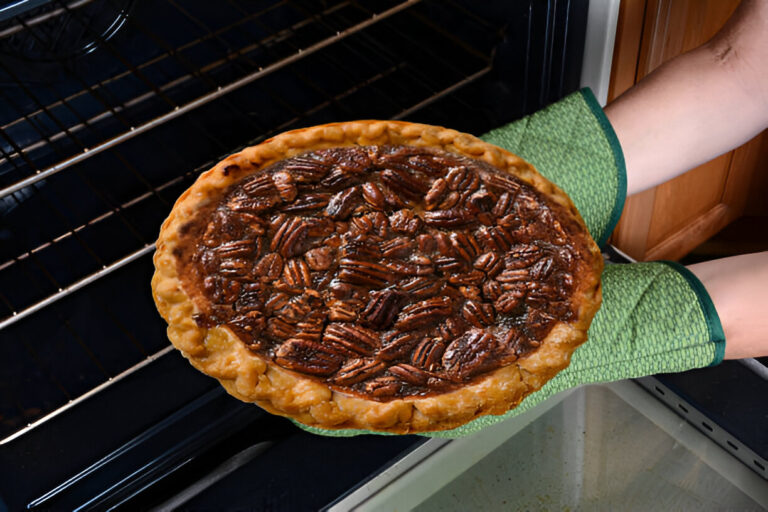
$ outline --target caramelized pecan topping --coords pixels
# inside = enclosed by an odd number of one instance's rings
[[[284,368],[322,381],[337,390],[384,401],[399,397],[422,396],[450,391],[535,350],[557,322],[568,322],[577,314],[570,302],[577,270],[588,249],[576,237],[582,230],[564,208],[552,202],[525,183],[482,162],[429,149],[400,146],[333,148],[306,153],[277,163],[242,180],[207,214],[188,241],[192,246],[188,262],[205,302],[195,320],[202,326],[227,325],[250,350]]]

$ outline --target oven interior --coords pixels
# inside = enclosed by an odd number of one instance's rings
[[[150,294],[153,242],[174,201],[199,175],[224,156],[286,130],[328,122],[366,118],[399,119],[437,124],[479,135],[544,106],[579,88],[588,0],[491,2],[460,0],[288,0],[207,2],[203,0],[39,0],[4,3],[0,9],[0,441],[0,509],[143,509],[170,503],[214,508],[221,497],[256,508],[316,508],[329,503],[402,452],[424,442],[418,437],[362,436],[347,440],[309,436],[287,422],[229,398],[214,381],[196,372],[170,347]]]

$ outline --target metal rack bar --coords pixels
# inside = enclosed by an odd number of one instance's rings
[[[465,86],[470,83],[480,78],[492,70],[492,66],[489,65],[477,72],[446,88],[436,93],[432,96],[405,110],[393,117],[393,119],[400,120],[410,115],[416,111],[427,106]]]
[[[154,83],[125,58],[102,34],[98,34],[91,28],[86,20],[82,20],[78,14],[74,11],[69,10],[65,5],[62,0],[57,1],[88,31],[94,34],[103,46],[124,65],[131,70],[133,75],[138,78],[154,91],[156,95],[164,101],[171,107],[179,110],[179,106]],[[227,145],[221,141],[202,126],[199,126],[203,133],[221,149],[225,150]]]
[[[98,264],[103,265],[103,263],[88,244],[77,235],[77,232],[70,228],[68,233],[76,237],[81,246],[91,255]],[[26,114],[22,114],[28,121],[31,126],[33,126],[40,136],[48,140],[42,129],[37,127],[37,124],[27,117]],[[84,177],[80,176],[88,185],[107,205],[111,206],[105,198]],[[144,242],[136,230],[121,216],[124,223],[140,242]],[[64,216],[45,199],[46,204],[63,220]],[[17,148],[15,142],[3,133],[4,136],[14,148]],[[37,102],[36,97],[31,92],[27,90],[27,94],[33,101]],[[52,142],[51,145],[55,151],[59,152],[58,148]],[[8,70],[0,63],[4,70]],[[15,75],[9,74],[11,76],[15,78]],[[119,214],[119,207],[116,211]],[[49,112],[49,117],[52,117]],[[6,154],[3,149],[3,154]],[[2,91],[0,92],[3,96]]]
[[[31,430],[50,420],[106,388],[114,383],[123,379],[138,370],[173,350],[173,346],[169,345],[119,374],[114,377],[110,377],[104,382],[76,398],[71,400],[66,404],[56,409],[5,438],[0,440],[0,445],[8,443],[22,436]]]
[[[98,264],[102,264],[91,248],[72,230],[70,229],[70,233],[75,236],[82,247],[96,260]],[[51,205],[49,201],[45,200],[46,205],[64,222],[64,217],[58,209]],[[8,137],[4,132],[2,135],[16,150],[18,147],[13,140]],[[29,121],[30,125],[34,127],[42,136],[45,136],[39,128],[30,119]],[[35,259],[36,264],[41,267],[46,275],[48,274],[44,267]],[[57,288],[58,285],[55,280],[50,279]],[[18,201],[15,196],[11,196],[14,200],[18,205]],[[6,153],[4,149],[0,148],[0,151],[5,155]],[[1,89],[0,91],[0,96],[5,96]],[[53,145],[52,146],[55,150],[57,148]],[[24,156],[25,160],[29,157]],[[21,151],[20,154],[25,155]]]
[[[132,25],[152,39],[155,43],[164,49],[167,54],[175,58],[190,73],[186,76],[196,77],[206,82],[214,89],[220,86],[212,79],[207,72],[211,68],[206,68],[204,71],[191,65],[185,57],[170,46],[167,42],[137,21],[135,17],[131,17],[129,21]],[[235,113],[239,117],[246,119],[247,122],[261,131],[265,129],[257,123],[254,119],[246,115],[240,110],[235,107],[229,100],[227,96],[222,96],[224,102],[231,112]],[[172,0],[167,0],[172,5],[178,5]],[[235,64],[239,64],[237,60],[231,59]],[[213,34],[213,31],[207,30],[208,34]],[[220,39],[220,36],[214,35],[215,39]],[[245,71],[240,64],[241,71]]]
[[[68,286],[26,308],[19,311],[14,311],[11,316],[0,321],[0,330],[56,302],[60,299],[92,283],[118,269],[153,251],[154,249],[154,243],[146,245],[141,249],[130,254],[108,265],[106,265],[100,270],[83,278]]]
[[[463,79],[460,87],[455,87],[444,91],[440,89],[431,88],[431,96],[419,104],[418,108],[426,106],[467,84]],[[464,76],[464,73],[457,69],[450,61],[446,61],[438,56],[430,48],[423,48],[427,53],[460,76]],[[422,84],[429,84],[433,85],[431,77],[427,76],[419,68],[409,67],[409,71],[415,76],[417,76]],[[488,64],[486,68],[480,72],[479,77],[491,70],[491,65],[490,60],[483,54],[472,51],[471,53],[481,56]],[[414,112],[417,108],[414,106],[401,111],[394,119],[401,119]],[[440,33],[454,42],[459,43],[463,47],[463,42],[447,31],[441,30]],[[408,39],[398,27],[392,27],[391,32],[406,40]],[[422,22],[425,18],[414,13],[411,14]],[[433,23],[429,23],[429,27],[435,28]],[[386,48],[381,48],[384,52],[386,52]],[[458,100],[462,103],[466,106],[465,102]],[[359,5],[356,0],[354,4]]]
[[[270,74],[322,49],[348,37],[421,1],[422,0],[405,0],[404,2],[379,14],[374,14],[371,18],[310,46],[299,50],[294,54],[232,82],[183,105],[177,105],[170,111],[117,136],[87,150],[64,160],[0,190],[0,197],[10,194],[51,176],[96,154],[116,146],[125,141],[178,117],[228,93],[238,89],[258,79]]]
[[[36,25],[60,15],[63,11],[63,9],[54,9],[54,10],[40,14],[31,18],[27,21],[27,25]],[[0,39],[8,37],[16,33],[22,31],[26,27],[19,23],[0,31]],[[68,4],[71,9],[76,9],[94,1],[92,0],[76,0]]]
[[[291,70],[293,75],[316,92],[325,97],[326,101],[315,108],[308,111],[303,115],[310,115],[329,105],[333,104],[343,110],[347,113],[351,113],[348,107],[337,100],[349,94],[337,98],[332,96],[318,86],[310,79],[303,74],[295,70]],[[338,63],[333,61],[322,54],[318,55],[324,61],[331,64],[337,69],[349,76],[349,72]],[[319,17],[309,17],[308,15],[307,19],[315,19],[332,31],[335,30]],[[284,124],[285,127],[300,119],[300,116]],[[256,22],[265,29],[269,29],[263,22],[257,19]],[[241,12],[244,12],[230,0],[226,1]],[[298,47],[289,41],[288,44],[298,51]],[[177,5],[173,0],[169,0],[172,4]],[[339,44],[345,45],[343,41]]]

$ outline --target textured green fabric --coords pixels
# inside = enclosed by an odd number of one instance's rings
[[[589,341],[576,350],[569,366],[506,415],[482,417],[454,430],[432,433],[426,436],[452,438],[464,436],[509,417],[526,411],[558,392],[584,384],[613,381],[660,373],[677,372],[719,363],[724,355],[725,340],[716,311],[703,285],[686,269],[670,261],[607,266],[602,276],[603,302],[590,327]],[[623,157],[616,137],[591,92],[584,89],[533,115],[489,133],[484,139],[518,154],[535,165],[542,174],[565,190],[571,197],[584,218],[593,237],[602,245],[613,230],[621,211],[626,193],[626,181]],[[339,437],[372,433],[360,430],[326,430],[296,424],[313,433]]]
[[[583,89],[536,113],[485,134],[481,138],[520,156],[533,164],[540,173],[563,189],[571,198],[580,212],[596,242],[602,247],[613,230],[621,213],[626,195],[626,174],[623,155],[614,132],[590,90]]]

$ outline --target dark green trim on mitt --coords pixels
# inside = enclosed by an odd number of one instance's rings
[[[712,362],[709,366],[717,366],[724,360],[726,341],[723,328],[718,314],[709,294],[704,286],[701,282],[689,269],[677,262],[671,261],[661,261],[680,273],[687,281],[696,295],[701,309],[706,321],[710,339],[715,345],[715,356]]]
[[[627,194],[627,179],[625,159],[617,136],[613,128],[596,98],[590,88],[584,87],[580,91],[590,109],[600,124],[607,139],[612,151],[617,172],[618,184],[618,190],[616,200],[607,226],[600,240],[597,241],[599,247],[604,247],[617,224],[622,213]]]

